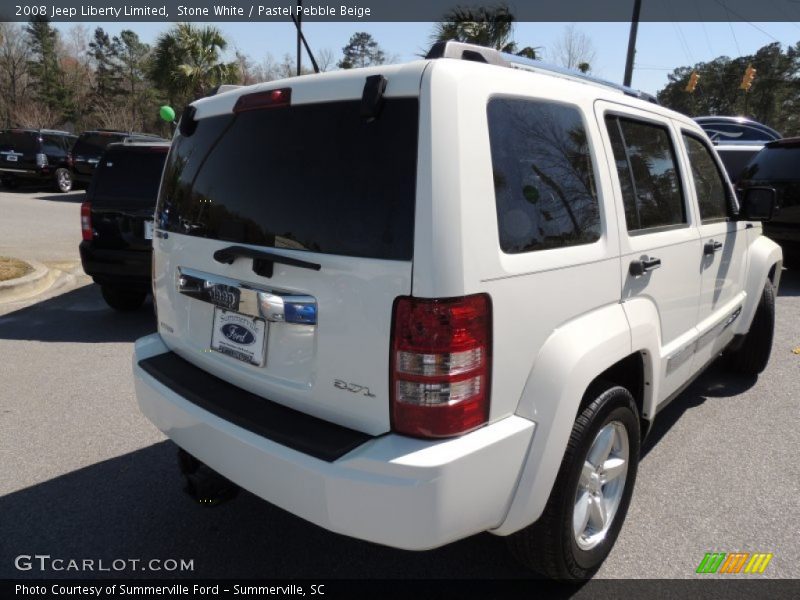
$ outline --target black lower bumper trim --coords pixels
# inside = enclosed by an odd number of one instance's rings
[[[139,366],[155,379],[187,400],[218,416],[250,431],[287,447],[328,462],[333,462],[369,440],[372,436],[302,413],[241,389],[195,366],[172,352],[168,352],[139,361]]]

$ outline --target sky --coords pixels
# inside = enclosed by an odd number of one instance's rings
[[[754,53],[758,48],[776,41],[786,46],[800,42],[800,24],[794,22],[772,23],[725,22],[721,23],[639,23],[636,59],[632,86],[653,94],[666,85],[668,75],[674,68],[711,60],[722,55],[733,57]],[[369,32],[386,53],[401,62],[415,59],[429,47],[433,23],[376,23],[364,22],[342,23],[304,22],[303,30],[312,50],[331,49],[339,60],[341,51],[355,31]],[[216,23],[230,43],[230,55],[235,48],[259,62],[268,54],[279,60],[286,53],[296,56],[296,38],[293,23]],[[596,76],[622,83],[630,25],[626,23],[574,23],[574,28],[588,36],[595,50],[592,72]],[[541,47],[546,61],[553,58],[553,49],[570,23],[520,23],[515,24],[514,38],[520,47],[528,46]],[[170,23],[107,23],[82,23],[91,32],[99,25],[113,35],[124,29],[133,29],[145,43],[154,43],[159,34],[169,29]],[[63,31],[75,25],[56,24]],[[306,56],[303,64],[310,66]]]

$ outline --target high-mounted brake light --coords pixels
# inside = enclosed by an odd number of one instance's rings
[[[243,95],[239,97],[232,111],[236,113],[252,110],[289,106],[291,102],[291,88],[283,88],[272,90],[252,93]]]
[[[460,298],[442,299],[397,298],[394,305],[391,350],[391,413],[393,431],[407,435],[431,438],[454,436],[474,430],[487,422],[489,413],[491,346],[491,301],[485,293]]]
[[[80,212],[81,216],[81,223],[82,239],[86,241],[90,241],[93,239],[93,235],[91,219],[91,204],[88,200],[81,204]]]

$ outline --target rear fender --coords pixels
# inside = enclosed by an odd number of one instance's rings
[[[500,535],[508,535],[532,523],[541,515],[556,479],[583,396],[590,383],[601,373],[617,362],[631,354],[631,340],[628,322],[621,304],[614,304],[588,313],[556,329],[543,346],[528,377],[517,412],[521,416],[536,422],[536,430],[514,495],[504,522],[491,532]]]

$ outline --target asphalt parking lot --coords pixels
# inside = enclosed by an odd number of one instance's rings
[[[105,305],[96,286],[83,280],[39,302],[0,312],[0,578],[93,576],[89,573],[45,573],[16,570],[13,559],[20,554],[44,554],[69,559],[193,559],[192,573],[150,573],[146,576],[320,578],[522,578],[531,576],[511,560],[502,539],[485,533],[430,552],[416,553],[388,549],[326,532],[247,493],[214,509],[196,504],[180,491],[174,446],[138,412],[129,367],[134,339],[156,330],[151,304],[132,314],[117,314]],[[777,300],[777,327],[770,367],[756,380],[727,373],[721,365],[715,365],[662,413],[645,447],[630,511],[619,539],[598,578],[691,578],[706,551],[774,553],[764,578],[800,578],[800,442],[798,390],[800,356],[791,351],[800,345],[800,271],[785,270]],[[78,221],[79,194],[67,201],[38,199],[42,192],[26,191],[16,193],[0,192],[0,253],[29,249],[38,260],[74,261],[80,236]],[[142,576],[125,570],[119,575]]]

